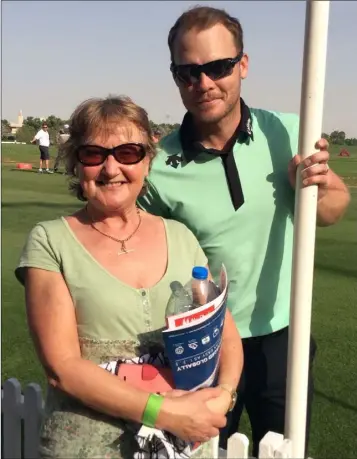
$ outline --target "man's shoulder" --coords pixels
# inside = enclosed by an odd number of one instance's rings
[[[172,131],[172,132],[161,139],[158,145],[158,149],[161,154],[172,155],[170,154],[181,153],[182,151],[180,137],[180,128],[176,128],[176,129]]]
[[[153,161],[152,168],[155,170],[160,169],[164,166],[167,165],[167,161],[172,159],[176,157],[180,161],[182,154],[182,149],[179,132],[179,127],[166,136],[162,138],[157,146],[157,154]]]
[[[289,112],[282,112],[278,111],[255,108],[250,108],[253,119],[254,124],[254,118],[258,126],[257,126],[260,130],[271,129],[280,129],[283,125],[288,132],[295,131],[299,126],[299,115],[295,113]],[[254,131],[254,125],[253,128]]]

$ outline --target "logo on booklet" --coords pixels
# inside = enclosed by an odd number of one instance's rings
[[[198,345],[197,341],[195,341],[190,343],[189,342],[188,347],[194,350],[196,350],[198,346]]]
[[[179,355],[180,355],[184,352],[184,348],[180,345],[179,347],[178,345],[175,349],[175,353]]]

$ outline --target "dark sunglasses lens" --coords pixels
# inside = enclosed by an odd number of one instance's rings
[[[175,73],[176,77],[182,82],[186,84],[192,84],[198,81],[202,72],[203,73],[213,80],[217,80],[225,77],[231,74],[234,66],[229,60],[222,59],[205,64],[201,66],[193,65],[178,66]]]
[[[178,67],[176,70],[175,75],[178,79],[180,81],[186,84],[192,84],[193,80],[192,79],[192,72],[190,67],[188,66],[181,66],[183,67]]]
[[[85,165],[92,166],[98,165],[104,162],[106,155],[104,151],[99,148],[95,146],[84,146],[79,148],[78,153],[78,158],[81,163]]]
[[[140,162],[144,158],[146,153],[144,148],[142,145],[128,144],[126,145],[122,145],[115,148],[114,153],[115,158],[119,163],[124,164],[134,164]]]
[[[229,75],[232,72],[233,66],[229,61],[223,60],[218,60],[208,64],[204,67],[203,71],[209,78],[213,80],[217,80],[224,77]]]

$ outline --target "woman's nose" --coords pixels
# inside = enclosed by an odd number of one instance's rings
[[[103,172],[104,172],[109,176],[116,176],[121,169],[121,165],[115,158],[111,153],[106,159],[103,165]]]

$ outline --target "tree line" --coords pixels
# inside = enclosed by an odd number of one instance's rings
[[[43,122],[38,118],[30,116],[24,119],[23,125],[16,133],[13,137],[15,141],[29,143],[37,132],[41,127]],[[328,140],[329,144],[353,146],[357,146],[357,138],[346,138],[346,135],[344,131],[333,130],[330,134],[322,133],[322,137]],[[69,124],[69,120],[64,120],[53,115],[51,115],[45,120],[48,125],[51,143],[55,144],[57,141],[57,135],[60,129],[63,129],[64,124]],[[152,130],[159,129],[162,135],[166,135],[181,126],[177,123],[173,124],[167,123],[162,123],[158,124],[150,120],[150,123]],[[1,122],[2,141],[10,137],[11,132],[10,123],[4,118]]]
[[[16,134],[11,134],[10,123],[5,119],[1,119],[1,130],[2,140],[15,140],[18,142],[23,142],[30,143],[34,136],[41,128],[44,121],[47,123],[51,144],[57,144],[57,135],[61,129],[63,129],[64,125],[69,124],[69,120],[64,120],[53,115],[51,115],[45,120],[30,116],[24,119],[22,127],[17,130]],[[150,120],[150,126],[153,131],[157,129],[165,136],[181,125],[177,124],[163,123],[158,124]]]
[[[357,146],[357,138],[346,138],[346,135],[344,131],[333,130],[330,134],[322,133],[322,137],[326,139],[330,144],[341,145],[353,146]]]

